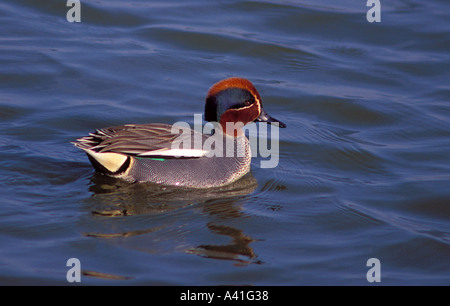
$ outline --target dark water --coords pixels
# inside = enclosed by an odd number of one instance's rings
[[[83,272],[81,284],[132,285],[275,285],[344,284],[367,285],[368,258],[379,258],[381,265],[381,285],[450,285],[450,26],[448,1],[381,1],[381,23],[368,23],[366,1],[81,1],[81,23],[68,23],[66,0],[24,1],[3,0],[0,4],[0,284],[66,284],[67,259],[79,258]],[[84,153],[69,143],[100,127],[130,123],[193,121],[193,114],[202,112],[206,92],[213,83],[228,76],[248,77],[260,91],[266,111],[289,126],[280,132],[280,162],[275,169],[261,169],[258,157],[252,161],[252,174],[226,189],[189,192],[145,185],[131,185],[95,174]]]

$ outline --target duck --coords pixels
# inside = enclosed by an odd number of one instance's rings
[[[250,165],[252,156],[248,139],[242,131],[242,127],[251,122],[263,122],[285,128],[286,124],[270,116],[264,111],[260,95],[252,83],[248,79],[237,77],[230,77],[222,80],[211,86],[207,93],[204,109],[204,119],[214,125],[210,135],[182,126],[160,123],[136,124],[128,124],[98,129],[87,136],[77,139],[73,144],[84,151],[95,170],[103,174],[132,183],[153,183],[162,185],[192,188],[208,188],[225,186],[238,180],[250,172]]]

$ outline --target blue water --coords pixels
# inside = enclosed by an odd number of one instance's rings
[[[66,0],[24,1],[3,0],[0,5],[0,284],[34,285],[67,284],[68,258],[80,259],[83,285],[374,285],[366,279],[368,258],[379,258],[381,285],[450,285],[450,26],[448,1],[381,1],[381,22],[368,23],[366,1],[101,1],[81,1],[81,23],[68,23]],[[181,120],[192,123],[194,114],[202,113],[206,92],[214,82],[233,75],[250,79],[260,92],[266,112],[287,124],[280,132],[280,164],[274,169],[260,168],[260,158],[253,159],[251,175],[225,189],[188,192],[144,184],[127,184],[95,173],[84,153],[69,143],[99,128],[129,123],[176,122]]]

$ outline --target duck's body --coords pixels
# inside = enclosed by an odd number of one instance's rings
[[[235,150],[232,157],[216,156],[207,157],[215,152],[203,150],[205,141],[213,136],[201,134],[199,138],[202,144],[201,149],[195,149],[194,135],[199,132],[190,129],[190,135],[183,135],[186,131],[176,134],[172,133],[173,126],[168,124],[150,124],[134,125],[130,124],[98,130],[94,133],[79,140],[76,146],[86,151],[87,155],[97,171],[131,182],[150,182],[168,185],[202,188],[222,186],[235,181],[250,171],[251,154],[248,140],[245,136],[233,137],[222,134],[223,140],[221,144],[225,145],[227,141],[233,141]],[[183,138],[191,136],[190,141],[180,142]],[[192,145],[188,148],[182,145],[187,143]],[[238,154],[238,150],[242,150],[243,154]]]
[[[240,78],[230,78],[215,84],[210,90],[206,99],[205,118],[209,121],[219,121],[223,131],[217,132],[213,135],[205,135],[193,130],[182,129],[166,124],[132,124],[101,129],[85,137],[79,139],[74,144],[85,151],[96,170],[105,174],[131,182],[151,182],[166,185],[171,185],[195,188],[205,188],[223,186],[234,182],[250,171],[251,154],[248,140],[241,131],[227,129],[227,122],[240,122],[244,125],[252,121],[279,122],[269,116],[263,111],[259,95],[250,82]],[[280,127],[285,127],[281,122]]]

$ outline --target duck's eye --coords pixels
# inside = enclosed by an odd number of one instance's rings
[[[253,99],[249,99],[245,101],[244,104],[245,106],[249,106],[249,105],[253,104],[254,100]]]

